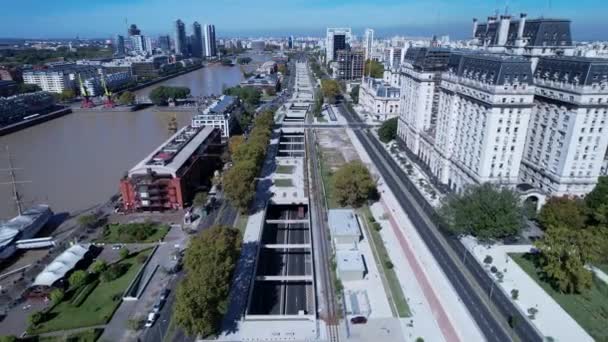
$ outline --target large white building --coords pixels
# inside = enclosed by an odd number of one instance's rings
[[[365,59],[367,60],[371,59],[372,54],[373,50],[374,40],[374,30],[369,28],[365,30],[364,40],[365,39],[364,45],[365,51]]]
[[[23,73],[23,79],[25,84],[36,84],[44,91],[59,93],[67,89],[75,89],[79,86],[78,81],[79,74],[83,80],[87,78],[93,77],[98,75],[98,70],[95,66],[70,64],[64,64],[51,67],[47,69],[39,70],[31,70]]]
[[[351,28],[327,28],[326,37],[326,63],[333,61],[337,59],[337,51],[347,49],[350,43],[352,37],[352,33]]]
[[[204,25],[203,32],[203,53],[205,57],[213,57],[217,56],[216,38],[215,27],[214,25]]]
[[[364,77],[359,89],[359,104],[363,109],[364,112],[372,116],[377,120],[384,121],[394,117],[397,117],[399,113],[400,97],[400,89],[384,81],[384,79],[376,79],[369,77]]]
[[[210,106],[194,116],[192,119],[192,127],[199,128],[197,127],[208,126],[218,128],[222,133],[222,138],[227,138],[230,136],[231,130],[236,123],[236,116],[241,114],[236,112],[239,105],[239,99],[233,96],[222,95],[219,99]]]
[[[534,83],[536,87],[535,105],[530,122],[522,164],[521,181],[556,195],[570,194],[577,195],[584,195],[593,189],[601,172],[608,144],[608,60],[576,57],[542,57],[538,61],[534,74]]]

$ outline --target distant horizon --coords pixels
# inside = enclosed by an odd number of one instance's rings
[[[144,35],[154,37],[168,34],[173,37],[172,22],[178,18],[185,22],[187,33],[191,34],[193,21],[215,24],[218,37],[307,36],[325,36],[325,27],[351,26],[359,36],[366,27],[375,28],[378,37],[395,35],[416,36],[448,35],[455,40],[470,38],[473,16],[483,21],[488,15],[507,11],[515,17],[521,12],[528,13],[529,18],[546,17],[570,19],[572,23],[572,36],[575,41],[608,40],[608,22],[604,18],[608,4],[602,0],[579,0],[575,3],[569,0],[540,1],[536,0],[519,0],[506,6],[506,2],[499,1],[429,0],[424,1],[402,0],[306,0],[261,0],[255,3],[243,0],[226,0],[219,2],[203,2],[195,0],[184,0],[168,3],[162,0],[132,0],[127,3],[120,0],[94,0],[84,3],[74,0],[57,0],[50,2],[40,2],[36,0],[23,0],[4,5],[0,31],[5,39],[73,39],[77,36],[86,39],[109,39],[118,34],[126,34],[127,26],[133,23],[138,25]]]

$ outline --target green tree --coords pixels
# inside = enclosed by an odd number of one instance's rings
[[[573,229],[580,229],[585,226],[587,217],[585,204],[581,199],[567,196],[562,196],[560,197],[550,197],[543,206],[538,216],[538,220],[541,227],[545,230],[552,226],[556,226],[562,224]]]
[[[193,205],[197,207],[202,207],[206,205],[207,201],[207,193],[203,192],[197,192],[193,200]]]
[[[586,195],[585,199],[585,203],[589,210],[589,214],[594,224],[608,225],[608,176],[603,176],[598,178],[598,182],[595,187],[590,193]]]
[[[129,91],[124,91],[120,96],[118,100],[119,104],[124,105],[133,105],[136,99],[135,94]]]
[[[87,274],[84,270],[78,270],[73,272],[70,276],[68,281],[71,288],[78,288],[82,286],[86,283],[88,275]]]
[[[586,264],[594,262],[599,258],[601,245],[596,237],[593,229],[573,229],[563,224],[548,227],[543,238],[534,243],[540,251],[539,262],[540,269],[553,287],[557,290],[564,293],[579,293],[591,286],[592,282],[592,273],[585,268]]]
[[[245,64],[249,64],[252,60],[252,58],[248,57],[240,57],[238,58],[237,59],[237,63],[242,65]]]
[[[224,191],[229,201],[243,212],[243,213],[247,211],[249,204],[254,197],[255,193],[255,182],[254,182],[257,169],[255,163],[252,161],[243,161],[237,163],[224,174]]]
[[[156,105],[167,105],[169,100],[176,99],[182,99],[187,98],[190,94],[190,89],[186,87],[179,87],[159,86],[151,91],[149,95],[150,100]]]
[[[130,250],[128,248],[124,247],[119,250],[119,255],[121,259],[126,259],[130,254]]]
[[[383,78],[384,71],[384,67],[383,64],[377,61],[373,60],[367,60],[365,63],[364,71],[364,75],[368,75],[373,78]]]
[[[96,274],[100,274],[106,270],[108,266],[105,260],[96,260],[91,266],[91,271]]]
[[[354,103],[357,104],[359,101],[359,96],[360,86],[358,85],[354,85],[356,86],[353,86],[350,92],[350,95]]]
[[[97,217],[93,214],[87,214],[79,216],[77,220],[80,225],[85,227],[90,228],[94,227],[97,223],[98,221]]]
[[[49,297],[53,304],[56,304],[62,301],[65,295],[64,291],[62,289],[56,288],[50,292]]]
[[[28,320],[29,324],[35,327],[42,323],[45,320],[46,316],[44,312],[40,311],[32,313],[29,317],[28,315]]]
[[[206,230],[191,240],[184,258],[184,265],[187,276],[178,287],[173,311],[175,322],[190,335],[201,335],[205,337],[216,332],[227,309],[229,292],[233,272],[240,253],[241,237],[239,231],[233,228],[218,226]]]
[[[76,95],[73,89],[64,89],[59,95],[59,100],[63,102],[65,102],[72,101],[76,96]]]
[[[339,168],[332,177],[332,182],[334,190],[334,193],[339,204],[345,206],[359,207],[367,200],[373,197],[376,193],[376,185],[370,174],[368,169],[359,161],[352,161]]]
[[[245,137],[242,135],[237,135],[229,138],[228,144],[228,148],[231,155],[233,155],[238,149],[245,141]]]
[[[523,209],[518,194],[513,190],[488,183],[467,187],[461,193],[450,195],[440,210],[441,215],[450,231],[456,234],[467,234],[475,236],[480,240],[485,241],[513,236],[520,232],[523,222]]]
[[[336,97],[340,95],[341,92],[339,83],[335,80],[327,79],[323,79],[321,82],[321,88],[323,95],[328,101],[328,103],[335,103],[336,99]]]
[[[398,118],[395,117],[384,121],[378,131],[379,138],[382,142],[387,143],[396,138],[397,134]]]
[[[261,92],[259,89],[252,87],[247,87],[235,86],[237,87],[226,88],[223,92],[224,95],[236,96],[240,99],[245,103],[251,107],[256,106],[260,103],[261,96]]]
[[[42,90],[38,85],[34,84],[19,83],[17,88],[17,92],[20,94],[29,93],[40,91]]]

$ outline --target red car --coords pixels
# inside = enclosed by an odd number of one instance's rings
[[[367,318],[363,316],[357,316],[350,319],[351,324],[363,324],[367,323]]]

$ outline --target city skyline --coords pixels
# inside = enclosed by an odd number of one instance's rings
[[[292,34],[324,36],[324,28],[328,26],[351,26],[356,35],[361,35],[366,27],[375,28],[377,37],[398,34],[412,36],[424,36],[449,34],[457,39],[469,38],[469,24],[472,17],[484,18],[488,13],[505,12],[505,2],[469,3],[461,0],[449,2],[434,0],[430,2],[416,2],[410,1],[403,3],[393,0],[382,0],[374,2],[365,0],[341,0],[328,3],[320,1],[293,1],[286,3],[275,0],[267,0],[254,6],[241,0],[233,0],[215,3],[202,3],[188,0],[180,2],[180,6],[167,7],[165,2],[158,0],[144,2],[140,0],[125,4],[116,0],[88,2],[86,7],[72,0],[62,0],[47,4],[28,0],[5,6],[4,11],[6,15],[0,24],[1,38],[69,38],[78,36],[85,38],[108,38],[127,30],[127,24],[136,23],[150,35],[155,36],[171,32],[171,23],[179,18],[188,24],[197,21],[203,25],[213,22],[220,28],[223,36],[243,36]],[[608,6],[599,0],[583,0],[576,3],[576,8],[570,1],[558,0],[541,4],[530,0],[522,0],[508,3],[508,12],[514,15],[524,11],[531,16],[567,18],[571,20],[574,40],[598,40],[606,38],[603,32],[608,31],[608,24],[603,21],[600,15]]]

